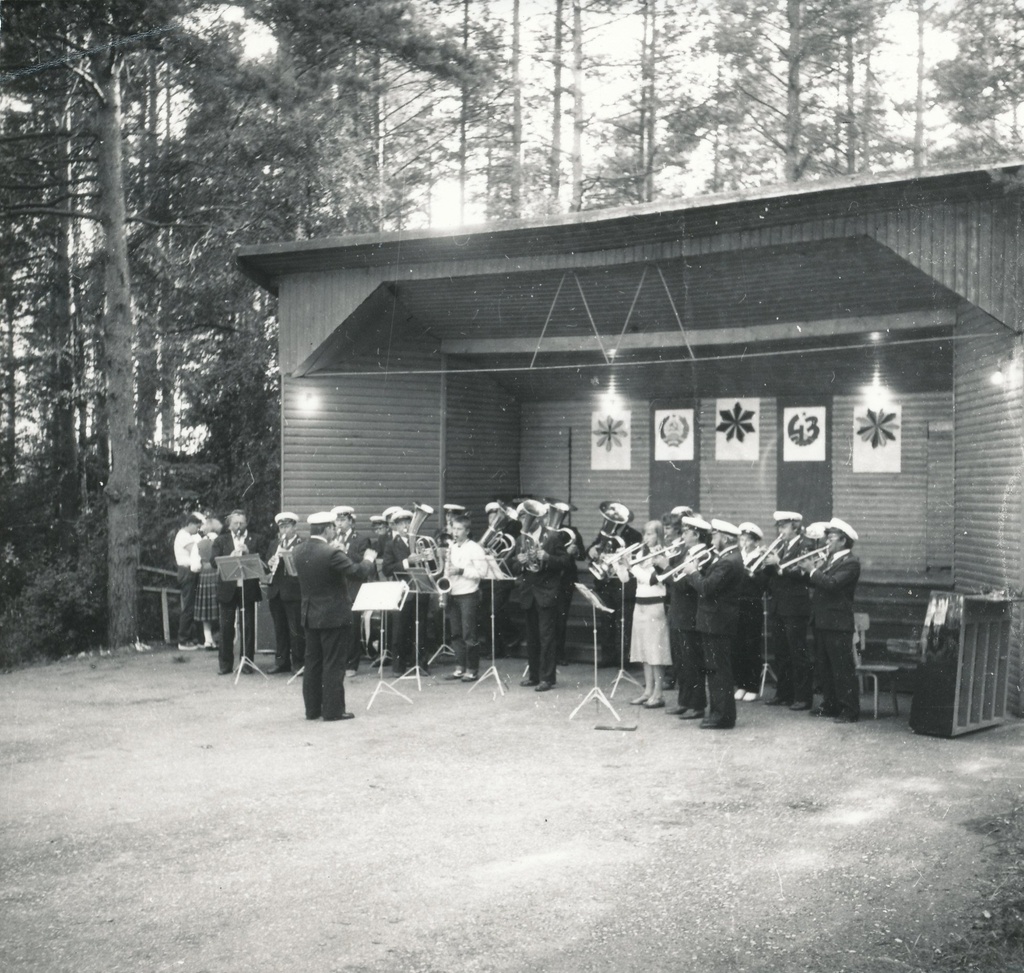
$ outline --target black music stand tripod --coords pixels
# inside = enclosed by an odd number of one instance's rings
[[[420,611],[420,604],[421,600],[418,596],[424,594],[440,594],[436,581],[426,568],[412,566],[404,573],[410,593],[415,599],[414,658],[414,665],[407,671],[398,677],[395,682],[405,679],[416,679],[418,691],[422,691],[421,677],[426,674],[419,662],[420,654],[420,630],[421,626]]]
[[[470,688],[470,693],[486,679],[493,677],[497,684],[500,695],[505,695],[506,689],[503,679],[496,666],[496,626],[495,593],[494,585],[496,580],[509,581],[514,580],[513,576],[502,562],[498,561],[493,555],[488,555],[488,578],[490,585],[490,593],[491,663],[489,667]]]
[[[586,703],[592,700],[608,709],[619,723],[621,719],[608,699],[598,685],[598,656],[597,611],[612,613],[613,609],[605,605],[598,595],[586,586],[577,582],[574,586],[591,606],[592,612],[594,685],[591,689],[570,715],[569,720],[573,719]]]
[[[244,668],[249,668],[267,678],[266,673],[255,663],[254,659],[249,659],[245,652],[246,640],[245,607],[246,602],[245,589],[245,581],[251,578],[265,584],[268,580],[265,567],[259,555],[254,554],[218,556],[215,560],[220,578],[225,581],[242,581],[241,590],[241,607],[239,612],[241,619],[241,657],[236,670],[234,682],[236,686]],[[256,633],[254,629],[254,653]]]
[[[620,601],[620,668],[612,687],[609,697],[613,698],[620,682],[625,680],[640,688],[639,681],[632,677],[625,668],[626,663],[625,654],[625,589],[627,581],[620,579],[621,596]],[[612,611],[614,609],[606,609]]]
[[[764,592],[762,597],[763,605],[763,656],[758,697],[763,698],[765,690],[766,678],[770,675],[774,684],[778,686],[778,679],[769,663],[769,624],[768,593]]]
[[[388,612],[401,611],[409,592],[409,587],[404,581],[384,582],[366,582],[360,588],[352,607],[353,612],[379,611],[381,615],[381,651],[377,660],[378,672],[378,682],[367,704],[368,711],[377,697],[382,691],[388,691],[412,704],[412,700],[395,688],[394,682],[388,683],[384,677],[384,663],[386,654],[383,647],[386,634]]]

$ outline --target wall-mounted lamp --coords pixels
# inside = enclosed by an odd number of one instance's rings
[[[1011,351],[1006,359],[1000,359],[995,370],[990,374],[989,379],[990,383],[996,386],[1001,386],[1008,383],[1012,374],[1012,368],[1014,360],[1014,353],[1011,349]]]
[[[311,391],[306,391],[299,396],[298,407],[299,411],[305,414],[315,413],[319,407],[319,401],[317,396]]]

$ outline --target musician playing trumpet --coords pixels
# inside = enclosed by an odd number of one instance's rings
[[[644,690],[639,696],[631,700],[631,704],[652,708],[664,708],[663,685],[664,670],[672,663],[666,607],[667,591],[664,583],[659,582],[656,576],[659,567],[668,567],[668,558],[662,554],[649,559],[645,556],[665,548],[665,534],[661,521],[654,520],[646,523],[643,534],[643,547],[631,565],[626,557],[620,558],[615,564],[616,573],[624,585],[630,575],[636,583],[630,647],[630,662],[642,662],[644,674]]]
[[[776,686],[774,697],[766,701],[767,705],[788,707],[797,711],[811,711],[813,700],[813,662],[807,638],[808,623],[811,612],[810,599],[807,587],[802,583],[800,568],[789,563],[811,551],[816,545],[803,533],[803,516],[800,512],[782,510],[774,513],[773,517],[781,543],[762,560],[762,569],[769,595],[769,623],[774,651]]]
[[[703,552],[710,550],[711,536],[710,524],[687,507],[679,516],[679,529],[685,545],[679,553],[668,560],[667,569],[660,572],[665,577],[669,598],[670,647],[674,638],[677,642],[678,664],[676,669],[677,705],[666,711],[682,720],[704,719],[706,707],[706,685],[696,623],[698,594],[681,573],[682,565],[701,556]]]
[[[707,678],[708,712],[700,724],[701,729],[730,729],[735,726],[736,716],[731,656],[737,628],[737,597],[744,570],[737,544],[739,528],[719,518],[710,522],[713,555],[699,569],[692,558],[681,568],[681,573],[698,594],[697,621],[702,667]]]
[[[597,578],[593,588],[605,605],[613,609],[612,613],[600,612],[598,620],[599,666],[618,666],[621,660],[629,659],[633,609],[636,583],[631,576],[624,586],[612,571],[605,576]],[[610,516],[625,517],[624,522],[618,528],[616,545],[609,544],[609,530],[604,526],[586,552],[591,562],[599,562],[603,554],[612,552],[614,546],[621,550],[640,544],[642,538],[639,532],[630,525],[634,515],[626,505],[616,501],[607,501],[601,504],[601,510],[607,524]]]
[[[756,700],[760,682],[760,659],[762,647],[764,622],[763,597],[766,581],[764,573],[750,568],[757,565],[765,551],[761,544],[763,533],[759,526],[750,521],[739,524],[739,547],[745,570],[741,579],[737,602],[738,613],[737,630],[733,656],[733,674],[736,685],[735,700],[750,702]]]

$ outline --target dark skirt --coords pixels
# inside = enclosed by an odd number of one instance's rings
[[[194,619],[198,622],[212,622],[218,620],[217,585],[217,569],[213,566],[208,566],[204,564],[199,575],[194,612]]]

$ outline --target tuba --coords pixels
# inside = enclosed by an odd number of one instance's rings
[[[625,545],[620,535],[631,518],[631,512],[626,505],[616,501],[605,501],[599,506],[603,519],[597,543],[598,550],[596,556],[589,559],[588,570],[598,580],[605,580],[609,576],[612,560],[608,556],[621,552]]]
[[[434,509],[426,504],[413,503],[414,511],[409,531],[409,538],[408,543],[411,553],[415,554],[419,563],[431,577],[438,578],[444,573],[444,552],[436,540],[429,536],[419,536],[419,531],[427,518],[434,513]]]
[[[571,509],[570,504],[559,501],[551,501],[548,505],[548,511],[544,518],[543,529],[545,534],[552,533],[558,531],[562,526]]]
[[[550,509],[548,504],[532,499],[527,499],[520,504],[516,511],[516,515],[522,526],[520,537],[522,544],[522,551],[526,554],[528,559],[526,565],[527,570],[536,571],[540,569],[540,558],[541,548],[539,543],[531,536],[531,532],[536,529],[538,524],[544,524]]]

